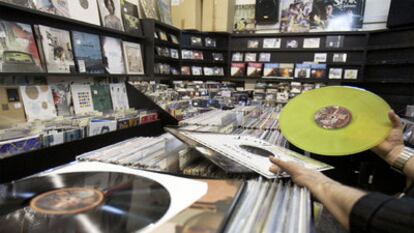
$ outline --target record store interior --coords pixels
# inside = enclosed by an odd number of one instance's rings
[[[178,233],[414,233],[414,0],[0,0],[0,233],[105,233],[109,232]]]

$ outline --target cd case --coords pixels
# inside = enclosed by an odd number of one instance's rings
[[[245,136],[221,134],[205,133],[190,131],[180,130],[173,128],[165,128],[166,131],[172,134],[189,146],[193,147],[209,160],[227,172],[234,173],[250,173],[255,172],[269,179],[281,177],[288,177],[288,173],[274,174],[268,170],[272,164],[269,160],[269,156],[274,156],[285,161],[295,161],[310,169],[321,171],[332,169],[334,168],[329,165],[307,157],[283,147],[277,146],[251,136]]]

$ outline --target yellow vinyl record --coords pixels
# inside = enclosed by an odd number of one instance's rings
[[[317,154],[329,156],[343,156],[358,153],[370,149],[383,141],[388,135],[392,127],[388,114],[390,107],[382,98],[366,90],[350,87],[332,86],[308,91],[292,99],[283,109],[280,116],[280,126],[282,133],[289,142],[301,149]]]

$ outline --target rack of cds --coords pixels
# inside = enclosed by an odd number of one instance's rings
[[[143,53],[144,39],[140,22],[137,15],[138,6],[126,1],[109,1],[63,1],[59,4],[45,1],[0,1],[0,99],[1,103],[0,116],[0,176],[2,182],[23,177],[73,160],[78,154],[139,135],[152,135],[161,133],[163,125],[170,119],[165,119],[161,109],[124,82],[130,78],[144,76]]]

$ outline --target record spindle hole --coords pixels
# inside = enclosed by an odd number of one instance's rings
[[[340,129],[344,128],[349,125],[352,119],[352,115],[350,111],[347,109],[343,107],[337,106],[328,106],[323,108],[316,112],[314,116],[314,120],[318,126],[319,125],[321,128],[328,129]]]

